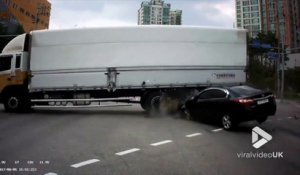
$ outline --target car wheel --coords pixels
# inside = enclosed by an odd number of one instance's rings
[[[225,130],[232,130],[236,125],[235,121],[233,119],[230,115],[226,114],[225,113],[222,117],[222,125]]]

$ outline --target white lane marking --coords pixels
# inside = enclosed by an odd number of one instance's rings
[[[223,130],[223,128],[220,128],[212,130],[212,132],[218,132]]]
[[[132,148],[134,149],[131,149],[124,151],[116,153],[115,154],[120,156],[134,152],[141,150],[137,148]]]
[[[71,165],[71,167],[78,168],[82,166],[83,166],[94,163],[101,161],[97,159],[92,159],[90,160],[85,161],[75,164]]]
[[[279,121],[284,119],[277,119]]]
[[[188,137],[188,138],[198,136],[203,134],[201,133],[193,133],[195,134],[190,134],[185,136]]]
[[[172,140],[164,140],[166,141],[162,141],[155,143],[149,144],[152,146],[157,146],[168,143],[173,142]]]
[[[289,118],[288,116],[288,119],[292,119],[291,115]]]
[[[269,122],[273,120],[271,119],[266,120],[269,121]]]
[[[58,175],[56,173],[50,172],[46,174],[43,175]]]

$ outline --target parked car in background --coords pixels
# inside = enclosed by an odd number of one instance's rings
[[[268,116],[273,116],[276,112],[276,105],[275,96],[269,91],[265,91],[248,86],[244,85],[243,86],[223,87],[212,87],[205,89],[196,95],[187,100],[181,109],[192,119],[196,119],[207,120],[215,121],[221,123],[224,129],[228,130],[232,129],[240,123],[245,121],[256,120],[261,123],[267,120]]]

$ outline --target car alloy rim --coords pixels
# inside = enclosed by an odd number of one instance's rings
[[[12,109],[16,109],[18,106],[19,101],[18,100],[16,97],[11,97],[10,99],[9,97],[8,104],[9,108]]]
[[[224,115],[222,119],[223,124],[224,128],[229,129],[230,128],[232,123],[231,124],[230,116],[226,115]]]

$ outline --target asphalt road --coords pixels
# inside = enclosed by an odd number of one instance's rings
[[[207,175],[247,174],[251,175],[270,174],[298,175],[300,171],[300,104],[287,102],[278,104],[278,111],[276,116],[270,117],[268,121],[260,125],[255,122],[248,122],[241,125],[236,131],[230,132],[222,130],[220,126],[187,120],[177,116],[147,116],[138,105],[123,107],[88,109],[36,109],[33,113],[23,114],[11,114],[3,112],[3,106],[0,106],[0,174],[8,175],[12,174],[67,175],[90,175],[99,174],[103,175],[166,174],[175,174],[182,175],[186,174]],[[271,135],[273,139],[258,149],[252,147],[251,136],[252,130],[257,125]],[[237,154],[273,153],[282,152],[283,157],[271,158],[239,158]]]

